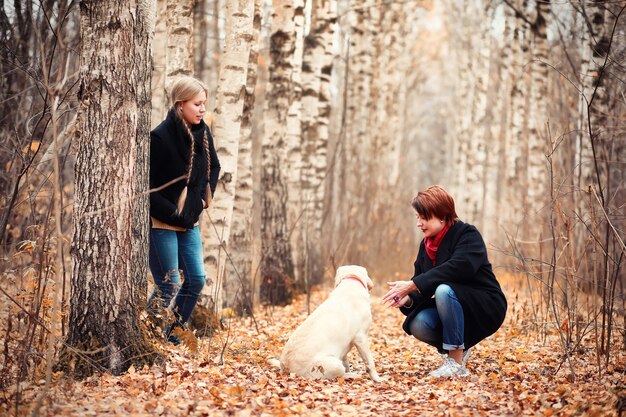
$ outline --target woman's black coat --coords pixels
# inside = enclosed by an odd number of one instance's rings
[[[414,302],[410,308],[401,307],[400,311],[407,316],[403,324],[403,329],[410,335],[409,325],[421,309],[435,307],[434,293],[439,284],[447,284],[453,289],[463,309],[465,328],[464,338],[465,348],[469,348],[497,331],[504,321],[507,305],[506,299],[488,261],[486,248],[483,238],[474,226],[458,221],[448,231],[440,243],[434,267],[426,252],[424,241],[422,240],[414,266],[414,275],[412,279],[419,291],[408,294]]]
[[[190,126],[194,139],[194,162],[189,180],[185,204],[181,213],[176,215],[178,198],[186,184],[185,178],[175,182],[160,190],[150,193],[150,216],[169,225],[191,229],[198,220],[203,208],[203,200],[207,201],[206,192],[209,183],[212,195],[215,191],[220,170],[220,164],[209,127],[202,120],[199,124]],[[171,109],[168,114],[166,119],[151,132],[150,157],[150,189],[158,188],[177,178],[186,176],[191,153],[190,139],[181,119],[175,114],[175,110]],[[208,138],[210,161],[210,175],[207,175],[207,159],[203,141],[205,130]]]

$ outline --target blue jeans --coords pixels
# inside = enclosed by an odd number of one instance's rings
[[[464,316],[462,307],[453,289],[449,286],[445,284],[441,284],[436,288],[435,295],[436,308],[427,308],[419,312],[410,324],[409,329],[414,337],[437,348],[440,352],[453,350],[464,349]]]
[[[176,325],[181,325],[188,321],[204,286],[206,274],[204,269],[202,243],[199,230],[197,226],[192,229],[182,232],[170,230],[150,228],[150,237],[149,264],[154,280],[155,288],[148,302],[148,313],[155,314],[161,308],[168,308],[174,295],[175,297],[173,311],[176,318]],[[182,270],[184,278],[182,285],[180,283],[179,269]]]

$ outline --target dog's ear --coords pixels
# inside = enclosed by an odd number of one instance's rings
[[[334,288],[338,286],[341,282],[344,274],[342,270],[344,268],[341,266],[337,269],[334,282]]]
[[[368,276],[370,275],[366,275],[366,279],[367,287],[368,291],[371,291],[373,287],[373,280]]]

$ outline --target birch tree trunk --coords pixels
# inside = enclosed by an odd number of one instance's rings
[[[506,197],[505,202],[508,216],[506,216],[507,232],[516,239],[520,237],[522,223],[525,204],[524,203],[527,188],[525,184],[527,168],[525,156],[526,152],[525,148],[527,144],[524,133],[527,86],[527,77],[524,71],[525,53],[528,49],[528,32],[526,23],[519,17],[515,17],[514,22],[511,55],[510,77],[512,81],[510,96],[510,103],[508,107],[509,114],[508,118],[509,124],[507,133],[506,152]],[[516,6],[518,10],[526,10],[527,1],[523,0],[520,4],[518,0]]]
[[[294,267],[294,280],[297,287],[301,290],[306,286],[303,279],[304,273],[305,247],[303,240],[302,227],[303,204],[302,199],[302,166],[303,162],[302,147],[301,113],[302,107],[301,99],[302,95],[302,67],[304,47],[304,0],[292,0],[288,9],[293,9],[292,26],[288,30],[292,31],[294,39],[293,52],[290,58],[291,62],[291,94],[286,123],[287,154],[286,167],[288,206],[288,222],[291,250]]]
[[[152,97],[151,102],[152,106],[151,115],[151,128],[155,128],[166,116],[168,107],[168,100],[165,83],[167,40],[167,0],[156,0],[156,20],[152,51],[153,66],[151,82]]]
[[[486,203],[485,185],[486,165],[488,148],[487,141],[488,108],[487,104],[489,87],[490,61],[490,35],[489,2],[484,3],[480,0],[472,0],[472,6],[469,10],[472,22],[471,26],[477,29],[471,38],[473,42],[471,49],[471,69],[475,75],[476,83],[472,86],[473,92],[471,106],[471,121],[468,133],[468,154],[467,179],[465,200],[466,204],[462,209],[466,216],[482,231],[484,223],[483,210]]]
[[[73,243],[71,253],[73,262],[69,332],[60,363],[71,366],[76,374],[85,375],[101,369],[118,375],[134,364],[150,362],[154,356],[152,346],[145,340],[139,324],[139,312],[145,307],[147,290],[146,282],[148,237],[148,140],[150,121],[150,48],[155,16],[155,1],[131,1],[115,5],[94,1],[83,1],[81,5],[81,34],[82,38],[79,123],[82,134],[75,170],[76,178]],[[73,348],[82,351],[82,356],[75,357]]]
[[[304,281],[308,287],[321,282],[322,276],[321,243],[324,190],[323,183],[327,166],[327,147],[328,143],[331,105],[330,96],[330,83],[332,68],[332,52],[334,28],[337,17],[337,0],[316,0],[312,6],[311,30],[305,41],[302,80],[303,87],[302,104],[302,145],[303,162],[301,188],[302,186],[303,215],[300,223],[304,242]]]
[[[407,22],[412,20],[411,11],[416,7],[415,3],[394,2],[387,7],[381,7],[380,14],[379,33],[374,38],[376,42],[376,72],[373,77],[377,88],[377,97],[373,102],[373,106],[376,110],[372,122],[372,137],[375,157],[370,157],[371,168],[369,182],[374,188],[363,199],[372,207],[367,220],[367,227],[362,229],[359,241],[369,241],[367,245],[362,245],[363,256],[372,272],[383,269],[383,265],[389,262],[391,254],[395,254],[395,250],[386,249],[386,244],[392,247],[397,244],[396,226],[398,218],[397,203],[406,191],[399,188],[399,178],[401,170],[401,157],[400,152],[405,131],[405,116],[407,112],[407,87],[406,82],[410,67],[415,70],[411,49],[406,46],[410,38]],[[408,201],[410,197],[405,197],[404,201]],[[368,238],[377,235],[376,239]]]
[[[357,245],[365,231],[372,211],[371,202],[376,183],[372,183],[372,159],[376,157],[373,151],[374,104],[379,92],[375,81],[375,75],[378,71],[376,40],[380,16],[379,11],[380,5],[372,5],[362,0],[349,7],[347,14],[349,29],[349,46],[347,60],[344,102],[344,112],[339,141],[336,146],[333,199],[334,208],[329,209],[334,222],[330,253],[334,262],[343,263],[348,259],[354,263],[363,263],[362,253],[363,245]]]
[[[609,155],[611,144],[606,135],[607,114],[612,113],[608,107],[609,101],[609,95],[607,91],[607,77],[605,64],[609,50],[609,37],[614,21],[615,14],[609,11],[610,3],[604,2],[591,2],[588,11],[590,32],[588,39],[589,44],[584,46],[584,64],[582,78],[585,101],[583,105],[582,126],[584,137],[581,147],[580,169],[581,189],[593,184],[604,200],[606,193]]]
[[[293,80],[294,66],[294,55],[297,49],[296,27],[294,22],[297,16],[303,13],[302,8],[294,8],[289,0],[274,0],[273,5],[274,12],[271,26],[269,79],[266,96],[265,129],[262,147],[263,170],[262,174],[261,217],[262,255],[261,266],[261,300],[276,304],[284,304],[290,302],[292,295],[294,272],[293,258],[290,245],[288,207],[290,200],[288,193],[288,178],[297,174],[287,169],[298,169],[299,175],[299,167],[289,165],[294,163],[294,156],[287,156],[292,126],[288,124],[291,119],[289,114],[294,100],[299,100]]]
[[[398,181],[400,150],[404,128],[404,120],[406,100],[405,80],[410,58],[410,50],[407,50],[406,27],[406,20],[410,12],[405,9],[407,3],[399,2],[390,5],[385,12],[381,29],[386,31],[381,37],[383,41],[379,55],[381,55],[381,69],[387,73],[381,79],[385,81],[382,87],[380,104],[384,107],[380,113],[385,115],[384,119],[379,121],[377,131],[382,134],[381,151],[383,155],[382,164],[378,171],[382,182],[380,186],[383,192],[392,192]],[[385,205],[391,202],[389,193],[383,193],[381,200]],[[389,60],[385,59],[384,53],[388,53]],[[414,8],[415,4],[409,7]]]
[[[549,143],[546,132],[546,125],[548,121],[548,108],[547,104],[548,92],[547,83],[549,78],[548,69],[548,62],[549,46],[547,36],[547,19],[550,15],[550,1],[537,1],[535,5],[536,15],[533,34],[534,48],[534,58],[530,64],[531,78],[530,99],[532,104],[529,108],[528,164],[528,201],[527,214],[534,227],[525,227],[527,241],[537,242],[529,255],[537,259],[541,253],[539,245],[547,233],[547,211],[549,207],[549,190],[548,183],[550,174],[546,166],[546,157]]]
[[[218,189],[206,216],[202,216],[201,227],[204,242],[205,264],[207,271],[207,284],[202,292],[209,297],[209,305],[214,307],[218,313],[223,306],[222,289],[224,267],[230,252],[228,246],[231,230],[231,224],[235,199],[235,186],[237,182],[237,170],[238,152],[247,76],[254,11],[254,4],[246,0],[227,1],[225,12],[226,24],[225,30],[226,36],[222,56],[218,88],[216,96],[216,108],[214,126],[214,133],[222,171]]]
[[[512,62],[512,34],[511,30],[514,23],[513,13],[509,6],[503,5],[504,14],[503,19],[504,26],[501,44],[497,45],[499,53],[498,58],[493,57],[499,64],[497,68],[498,81],[494,96],[494,103],[492,107],[492,113],[493,121],[490,134],[492,141],[490,148],[494,150],[488,153],[488,159],[486,165],[486,176],[485,195],[494,197],[493,202],[485,204],[484,211],[484,235],[498,247],[504,247],[505,242],[500,233],[502,226],[507,224],[509,205],[504,191],[506,186],[505,181],[506,163],[507,143],[510,147],[508,136],[511,115],[509,110],[512,87],[512,73],[510,69]]]
[[[220,40],[221,35],[220,28],[220,23],[223,19],[220,12],[220,0],[196,0],[196,5],[194,9],[194,60],[195,76],[207,84],[210,91],[206,107],[208,109],[215,109],[215,94],[219,73],[219,57],[221,49]]]
[[[233,216],[230,247],[231,251],[231,262],[227,262],[225,268],[224,288],[226,305],[233,307],[241,314],[251,314],[257,298],[255,290],[258,286],[254,279],[255,275],[252,269],[254,255],[252,241],[253,232],[252,223],[254,203],[252,165],[253,120],[256,94],[255,94],[258,72],[259,42],[262,18],[263,5],[261,0],[255,0],[250,49],[247,72],[247,78],[241,126],[238,157],[238,175]]]
[[[469,0],[464,0],[461,9],[455,12],[459,15],[456,32],[459,45],[454,45],[458,64],[455,90],[456,94],[456,101],[464,111],[458,112],[453,117],[455,128],[453,132],[454,137],[452,141],[453,145],[454,164],[457,170],[455,177],[451,179],[454,185],[454,196],[459,203],[461,215],[473,222],[472,216],[465,215],[466,211],[471,214],[471,206],[468,200],[471,193],[471,185],[468,186],[467,181],[472,182],[467,169],[473,165],[473,156],[469,151],[472,117],[471,107],[473,87],[470,82],[473,72],[471,59],[472,49],[472,34],[471,29],[473,25],[469,21],[472,12],[467,12]]]
[[[167,36],[165,64],[165,88],[168,96],[170,91],[169,89],[175,79],[182,75],[192,75],[194,67],[193,54],[193,7],[196,0],[167,0],[166,13],[167,19],[166,24],[167,32]]]

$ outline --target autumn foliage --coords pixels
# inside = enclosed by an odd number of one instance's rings
[[[342,416],[349,415],[372,416],[442,416],[532,415],[549,416],[617,416],[623,414],[626,397],[626,356],[623,351],[616,352],[612,363],[605,370],[597,367],[592,337],[587,337],[572,355],[577,379],[572,383],[553,329],[544,336],[537,333],[537,324],[528,318],[532,301],[524,284],[506,277],[503,287],[510,302],[506,323],[495,335],[477,345],[468,365],[471,375],[468,379],[431,380],[427,372],[438,366],[440,359],[435,350],[404,334],[400,327],[402,316],[395,310],[384,308],[376,295],[372,299],[374,322],[369,335],[377,370],[385,380],[378,385],[369,379],[356,352],[350,354],[352,366],[363,377],[352,380],[308,380],[274,371],[265,361],[270,357],[277,357],[291,332],[306,316],[305,297],[298,297],[292,305],[258,311],[256,318],[260,326],[258,334],[250,318],[230,318],[226,329],[197,343],[179,347],[163,346],[164,360],[161,364],[142,369],[132,368],[119,378],[103,373],[78,382],[56,372],[50,389],[46,390],[43,381],[31,381],[4,389],[0,413],[11,415],[39,415],[222,416]],[[320,304],[327,293],[322,289],[312,295],[312,308]],[[376,284],[379,291],[384,279]]]

